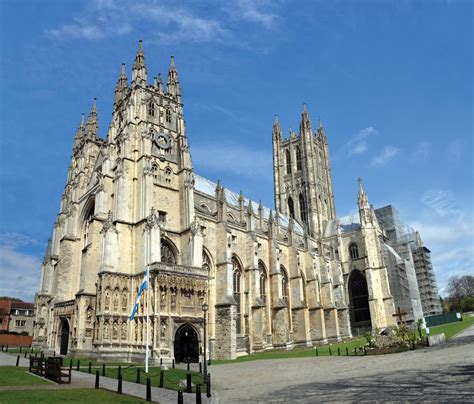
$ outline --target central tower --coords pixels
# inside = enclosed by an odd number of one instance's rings
[[[330,170],[327,141],[322,124],[319,122],[317,131],[313,133],[309,114],[304,104],[298,135],[290,129],[289,139],[283,139],[280,124],[277,117],[274,122],[272,135],[275,206],[278,211],[300,222],[307,230],[309,234],[315,236],[322,235],[327,222],[336,218],[331,174]]]

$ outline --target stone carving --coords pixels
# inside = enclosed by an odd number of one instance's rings
[[[108,340],[109,338],[109,325],[107,320],[104,324],[103,333],[103,338],[104,340]]]
[[[127,338],[127,325],[126,321],[123,321],[121,327],[121,340],[126,340]]]
[[[199,218],[197,217],[195,217],[193,221],[190,225],[190,229],[193,235],[202,235],[201,226],[201,222]]]
[[[104,234],[108,232],[109,231],[111,231],[115,233],[119,233],[118,232],[113,222],[113,216],[112,211],[109,210],[107,218],[104,222],[103,225],[102,229],[100,232],[100,234]]]
[[[118,339],[118,326],[116,320],[113,324],[112,333],[112,339],[114,340]]]

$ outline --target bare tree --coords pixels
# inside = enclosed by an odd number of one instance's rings
[[[456,276],[449,278],[447,288],[448,295],[448,299],[452,305],[456,308],[461,311],[462,309],[462,302],[464,298],[468,297],[472,297],[474,293],[474,277],[467,275],[462,277]]]

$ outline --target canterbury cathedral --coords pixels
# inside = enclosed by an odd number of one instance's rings
[[[267,136],[273,147],[274,209],[269,208],[194,172],[185,123],[181,88],[176,67],[172,56],[165,84],[160,74],[150,85],[141,40],[129,80],[123,64],[115,89],[113,112],[106,139],[99,137],[98,112],[94,101],[87,119],[82,118],[74,138],[67,178],[52,236],[41,267],[41,284],[35,299],[36,314],[34,344],[49,352],[106,359],[138,360],[143,358],[147,340],[153,362],[199,361],[205,349],[212,359],[228,359],[270,349],[288,349],[347,338],[372,329],[381,329],[398,323],[394,314],[398,307],[405,311],[407,320],[415,321],[422,317],[424,307],[417,283],[417,265],[407,266],[396,244],[392,245],[359,180],[357,199],[359,214],[353,221],[336,217],[327,138],[322,124],[313,126],[306,105],[302,111],[298,133],[291,131],[285,138],[277,118]],[[135,318],[130,317],[146,269],[151,273],[146,297],[142,295]],[[422,267],[426,273],[430,267],[429,253]]]

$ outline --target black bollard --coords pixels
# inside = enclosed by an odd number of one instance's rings
[[[163,362],[163,360],[164,359],[160,358],[160,366],[162,366]]]
[[[164,387],[164,372],[162,369],[160,372],[160,376],[159,387],[162,388]]]
[[[89,375],[90,374],[92,369],[91,370],[92,365],[91,361],[89,361],[88,370]]]
[[[2,353],[4,350],[4,346],[2,344],[1,349]]]
[[[415,341],[413,338],[412,343],[412,350],[415,350]]]
[[[209,374],[211,373],[207,374],[207,391],[206,395],[209,399],[211,396],[211,374]]]
[[[332,351],[330,346],[329,349],[329,355],[332,356]]]
[[[81,370],[80,369],[80,360],[78,360],[77,363],[77,371]]]
[[[55,357],[55,351],[53,351],[53,357]]]
[[[186,375],[186,392],[188,393],[192,393],[192,388],[191,375],[192,374],[188,373]]]
[[[73,362],[73,361],[71,358],[70,361],[69,369],[72,370]]]
[[[364,351],[364,355],[367,355],[366,347],[364,345],[363,349]]]
[[[203,363],[199,362],[199,373],[202,373],[202,364]]]
[[[102,376],[105,376],[106,374],[105,362],[104,364],[103,362],[102,369]]]
[[[175,366],[175,361],[173,358],[172,363],[172,367],[174,370]]]
[[[99,370],[96,370],[95,386],[95,389],[99,389]]]
[[[150,378],[147,378],[146,389],[146,401],[151,401],[151,383]]]
[[[187,371],[190,371],[190,363],[188,359],[187,364]]]
[[[37,356],[37,352],[35,352],[35,359]]]
[[[121,365],[118,366],[118,371],[117,378],[121,377]]]
[[[6,347],[6,352],[8,352],[8,344]]]
[[[16,366],[19,366],[20,355],[18,355],[17,358],[16,362]]]
[[[346,347],[346,356],[349,356],[348,347]]]
[[[139,384],[140,384],[140,368],[137,368],[136,379],[136,383]]]
[[[20,351],[18,352],[22,353],[22,347],[20,345]]]
[[[202,385],[198,384],[196,386],[196,404],[202,404],[201,391],[201,386]]]
[[[183,398],[183,394],[182,390],[178,390],[178,398],[177,403],[180,404],[184,404]]]
[[[25,350],[24,354],[24,358],[28,357],[27,356],[27,351]]]
[[[315,351],[315,355],[316,357],[319,356],[318,348],[316,347]]]
[[[337,348],[338,354],[339,357],[340,355],[340,347]]]
[[[31,354],[33,351],[33,347],[31,347]],[[3,350],[3,349],[2,348],[2,350]]]
[[[117,392],[118,394],[122,394],[122,376],[121,373],[118,377],[118,385]]]

